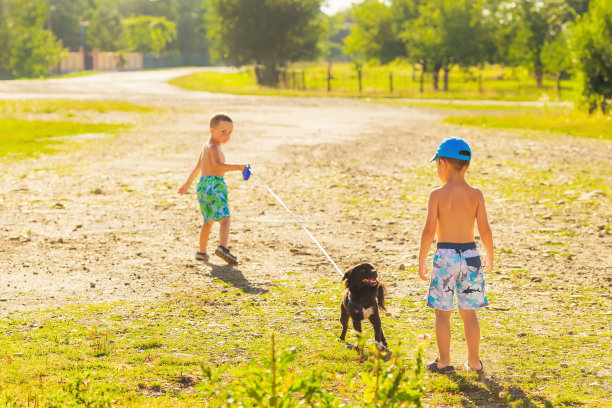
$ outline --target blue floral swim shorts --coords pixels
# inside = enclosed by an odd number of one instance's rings
[[[440,242],[434,255],[433,268],[427,298],[427,306],[439,310],[450,311],[454,309],[453,302],[456,293],[458,309],[476,309],[487,306],[488,302],[485,292],[485,284],[480,256],[475,243],[457,244]]]
[[[228,192],[226,184],[223,177],[219,176],[209,176],[201,178],[197,186],[197,195],[201,211],[205,222],[209,222],[212,218],[217,221],[230,215],[228,201]]]

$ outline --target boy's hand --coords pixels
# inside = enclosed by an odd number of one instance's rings
[[[179,195],[182,195],[186,193],[187,189],[188,188],[186,184],[182,185],[177,191]]]
[[[425,281],[429,281],[428,273],[428,269],[427,264],[421,264],[423,265],[419,265],[419,275],[421,279]]]
[[[493,255],[488,253],[484,255],[484,266],[485,272],[489,272],[492,270],[494,262],[493,261]]]

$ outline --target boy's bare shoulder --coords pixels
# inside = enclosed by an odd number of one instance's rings
[[[478,197],[483,197],[484,199],[484,195],[480,188],[469,186],[471,193]]]
[[[219,146],[213,143],[205,143],[202,149],[202,154],[204,155],[208,155],[219,150]]]
[[[434,199],[438,197],[443,194],[444,185],[439,187],[435,188],[430,191],[430,196],[429,194],[430,199]]]

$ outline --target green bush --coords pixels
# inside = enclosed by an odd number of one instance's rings
[[[253,359],[246,368],[236,369],[229,373],[227,365],[216,368],[206,364],[201,365],[204,380],[195,387],[202,392],[204,397],[214,400],[227,407],[253,407],[288,408],[300,406],[325,407],[330,408],[344,405],[335,395],[321,388],[322,374],[314,372],[309,372],[303,375],[296,374],[291,364],[298,353],[294,348],[283,350],[277,355],[274,334],[272,334],[270,356],[259,363]],[[359,349],[364,368],[362,376],[365,385],[359,406],[366,408],[393,407],[422,407],[421,400],[424,393],[422,383],[423,369],[422,346],[418,349],[414,368],[408,369],[398,350],[391,352],[384,352],[372,346],[367,353],[363,341]]]

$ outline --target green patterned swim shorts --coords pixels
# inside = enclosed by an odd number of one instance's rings
[[[217,221],[230,215],[228,201],[228,192],[226,184],[223,177],[219,176],[209,176],[200,178],[197,187],[197,195],[201,211],[205,222],[209,222],[212,218]]]

